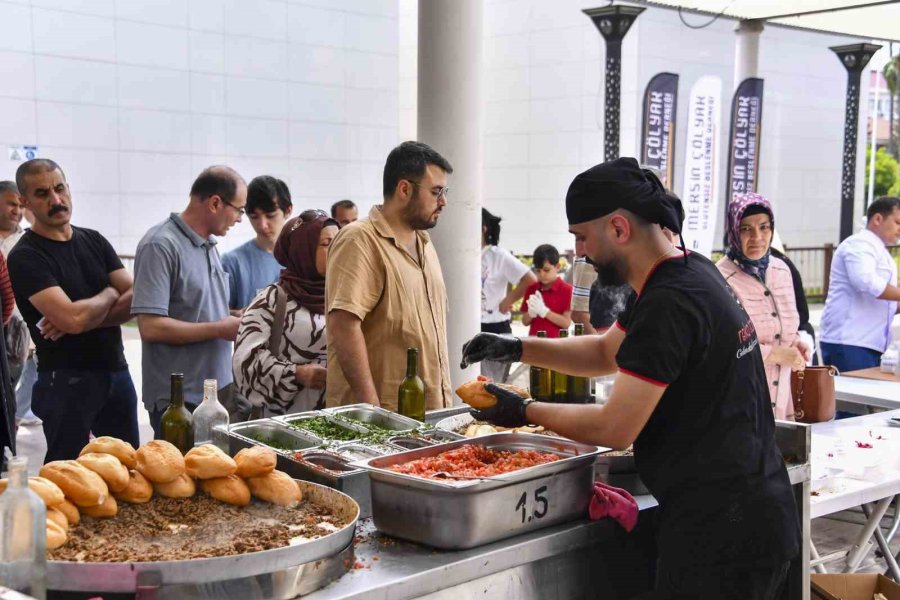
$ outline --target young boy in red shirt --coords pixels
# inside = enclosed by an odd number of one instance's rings
[[[523,313],[523,325],[530,325],[529,335],[536,336],[538,331],[546,331],[549,338],[557,338],[561,329],[568,329],[572,323],[571,316],[572,286],[559,277],[560,257],[558,250],[550,244],[543,244],[536,248],[533,255],[533,264],[538,280],[527,288],[521,309]]]

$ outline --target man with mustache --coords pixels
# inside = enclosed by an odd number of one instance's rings
[[[61,167],[50,159],[34,159],[21,164],[16,173],[16,182],[26,206],[34,215],[33,227],[24,233],[9,255],[9,268],[17,304],[35,342],[38,361],[38,377],[33,389],[32,410],[42,421],[47,444],[45,462],[76,458],[91,434],[117,437],[135,445],[139,443],[136,407],[137,398],[124,356],[120,324],[129,321],[132,292],[132,279],[108,241],[96,231],[71,225],[72,201],[70,189]]]
[[[240,319],[229,312],[229,275],[225,272],[213,236],[223,237],[234,224],[240,221],[247,205],[247,184],[237,172],[226,166],[211,166],[202,171],[191,186],[189,205],[180,213],[174,213],[148,231],[138,244],[135,260],[135,286],[131,313],[137,316],[142,343],[142,398],[157,439],[161,436],[160,420],[170,401],[170,375],[175,372],[184,373],[184,401],[191,412],[202,400],[204,379],[215,379],[219,386],[219,399],[227,408],[233,407],[232,342],[236,339]]]
[[[397,410],[398,388],[405,374],[407,348],[418,348],[420,357],[419,374],[426,386],[426,405],[428,409],[448,407],[452,404],[446,333],[447,295],[437,254],[426,230],[434,227],[447,200],[447,180],[453,169],[447,160],[426,144],[410,141],[401,144],[390,152],[383,171],[383,205],[373,207],[366,218],[348,225],[341,230],[332,243],[327,262],[326,295],[328,365],[326,405],[333,406],[365,402],[392,410]]]

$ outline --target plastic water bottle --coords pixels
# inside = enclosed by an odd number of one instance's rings
[[[45,600],[46,594],[46,508],[39,496],[28,487],[27,466],[27,457],[8,458],[9,478],[7,489],[0,497],[0,585],[40,600]]]
[[[227,436],[224,431],[215,432],[217,427],[227,430],[229,423],[229,416],[227,411],[218,399],[217,389],[217,380],[208,378],[204,383],[203,401],[193,412],[194,446],[211,443],[217,446],[227,454],[229,450]]]

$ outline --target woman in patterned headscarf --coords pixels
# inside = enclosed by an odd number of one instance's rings
[[[326,259],[329,247],[339,228],[338,223],[321,211],[309,209],[285,224],[275,246],[274,257],[283,267],[279,281],[261,291],[243,314],[233,357],[233,371],[235,383],[240,391],[255,406],[264,406],[266,414],[286,414],[324,407],[326,346],[324,304]],[[279,320],[279,302],[282,306],[283,314]]]
[[[726,256],[718,261],[717,266],[728,284],[733,290],[750,317],[756,330],[765,365],[772,405],[776,418],[794,420],[790,381],[791,370],[803,369],[809,356],[809,348],[800,341],[798,333],[799,321],[791,273],[787,265],[770,253],[774,227],[774,215],[770,203],[763,197],[754,193],[736,195],[730,204],[726,225],[728,244]]]

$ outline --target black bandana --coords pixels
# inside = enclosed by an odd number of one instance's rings
[[[571,225],[587,222],[607,215],[618,209],[625,209],[648,221],[665,227],[674,233],[680,234],[684,218],[684,213],[681,202],[677,197],[669,193],[651,170],[641,169],[636,159],[623,157],[597,165],[577,176],[570,185],[566,198],[567,221]]]

